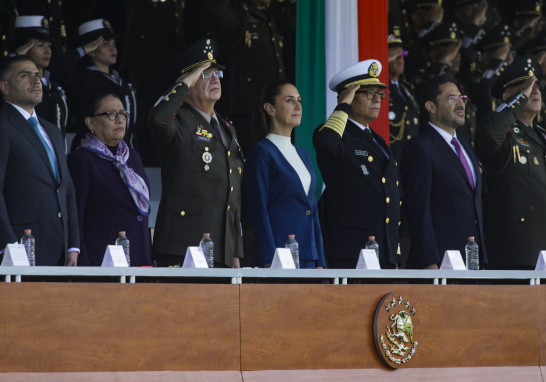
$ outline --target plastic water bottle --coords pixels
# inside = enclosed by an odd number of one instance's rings
[[[300,268],[299,253],[299,245],[297,241],[295,239],[295,235],[288,235],[288,240],[285,245],[285,249],[286,248],[290,249],[294,262],[296,270]]]
[[[200,247],[204,255],[207,262],[209,268],[213,268],[214,266],[214,258],[213,256],[214,246],[213,242],[210,237],[210,233],[203,233],[203,238],[200,243]]]
[[[377,242],[375,240],[375,236],[369,236],[369,240],[366,244],[365,249],[374,249],[379,262],[379,246]]]
[[[130,266],[130,244],[129,240],[126,236],[126,231],[120,231],[119,233],[119,237],[115,240],[115,245],[119,245],[123,248],[127,261],[128,266]]]
[[[475,241],[473,237],[468,237],[469,241],[465,247],[466,257],[466,270],[479,270],[479,247]]]
[[[24,230],[24,234],[20,241],[20,243],[24,245],[26,251],[30,266],[35,266],[35,239],[31,234],[31,230],[27,229],[28,230]]]

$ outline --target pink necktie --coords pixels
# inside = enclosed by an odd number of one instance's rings
[[[453,137],[451,141],[451,143],[456,149],[457,154],[462,163],[467,175],[471,185],[473,191],[475,187],[471,169],[466,157],[462,151],[460,144],[456,138],[457,137]]]

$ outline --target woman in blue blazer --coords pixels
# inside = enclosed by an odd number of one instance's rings
[[[284,81],[275,81],[264,88],[253,116],[252,128],[255,141],[260,141],[249,149],[245,165],[245,174],[250,217],[254,236],[254,263],[259,266],[266,267],[271,265],[276,248],[284,248],[289,235],[294,235],[299,245],[300,268],[324,268],[325,264],[319,220],[315,195],[316,179],[309,155],[302,149],[292,145],[290,139],[291,131],[301,123],[302,108],[300,95],[293,85]]]

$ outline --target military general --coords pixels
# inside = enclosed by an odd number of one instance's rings
[[[544,86],[535,79],[542,77],[541,68],[537,61],[528,57],[523,57],[507,67],[494,84],[491,91],[492,96],[504,100],[495,110],[481,120],[476,133],[476,151],[482,163],[488,184],[485,207],[485,244],[489,255],[489,269],[534,269],[541,250],[546,250],[546,237],[544,233],[546,229],[546,147],[545,130],[533,122],[541,107],[541,93],[539,88]]]
[[[182,74],[150,111],[148,123],[153,135],[153,144],[159,154],[162,174],[162,195],[157,220],[152,254],[161,267],[182,263],[188,246],[198,246],[204,233],[209,233],[214,243],[214,267],[239,267],[239,259],[243,257],[242,236],[240,220],[241,205],[240,186],[243,174],[243,158],[233,125],[214,110],[214,105],[221,95],[221,79],[225,68],[217,63],[215,58],[218,53],[217,44],[211,39],[201,39],[192,45],[177,61],[177,71]]]
[[[388,87],[379,81],[381,62],[372,59],[355,64],[338,73],[330,82],[329,88],[338,93],[338,105],[329,119],[314,131],[313,142],[316,152],[318,165],[325,183],[324,202],[324,230],[328,236],[327,259],[329,268],[356,268],[360,250],[364,248],[370,236],[374,236],[379,245],[379,260],[382,268],[395,268],[397,264],[397,251],[399,234],[400,214],[399,175],[397,163],[391,150],[382,137],[370,128],[369,123],[377,119]]]

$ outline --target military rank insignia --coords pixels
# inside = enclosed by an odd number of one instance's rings
[[[366,165],[361,165],[361,169],[362,169],[364,175],[368,175],[369,174],[369,170],[368,172]]]
[[[415,305],[411,303],[408,295],[397,292],[390,292],[383,297],[376,309],[373,325],[373,331],[375,347],[378,354],[381,359],[388,367],[395,368],[402,368],[407,366],[411,359],[415,357],[416,352],[420,339],[420,320]]]
[[[200,140],[208,142],[210,142],[213,137],[213,134],[210,133],[206,130],[201,127],[200,125],[195,133],[197,135],[197,139]]]

